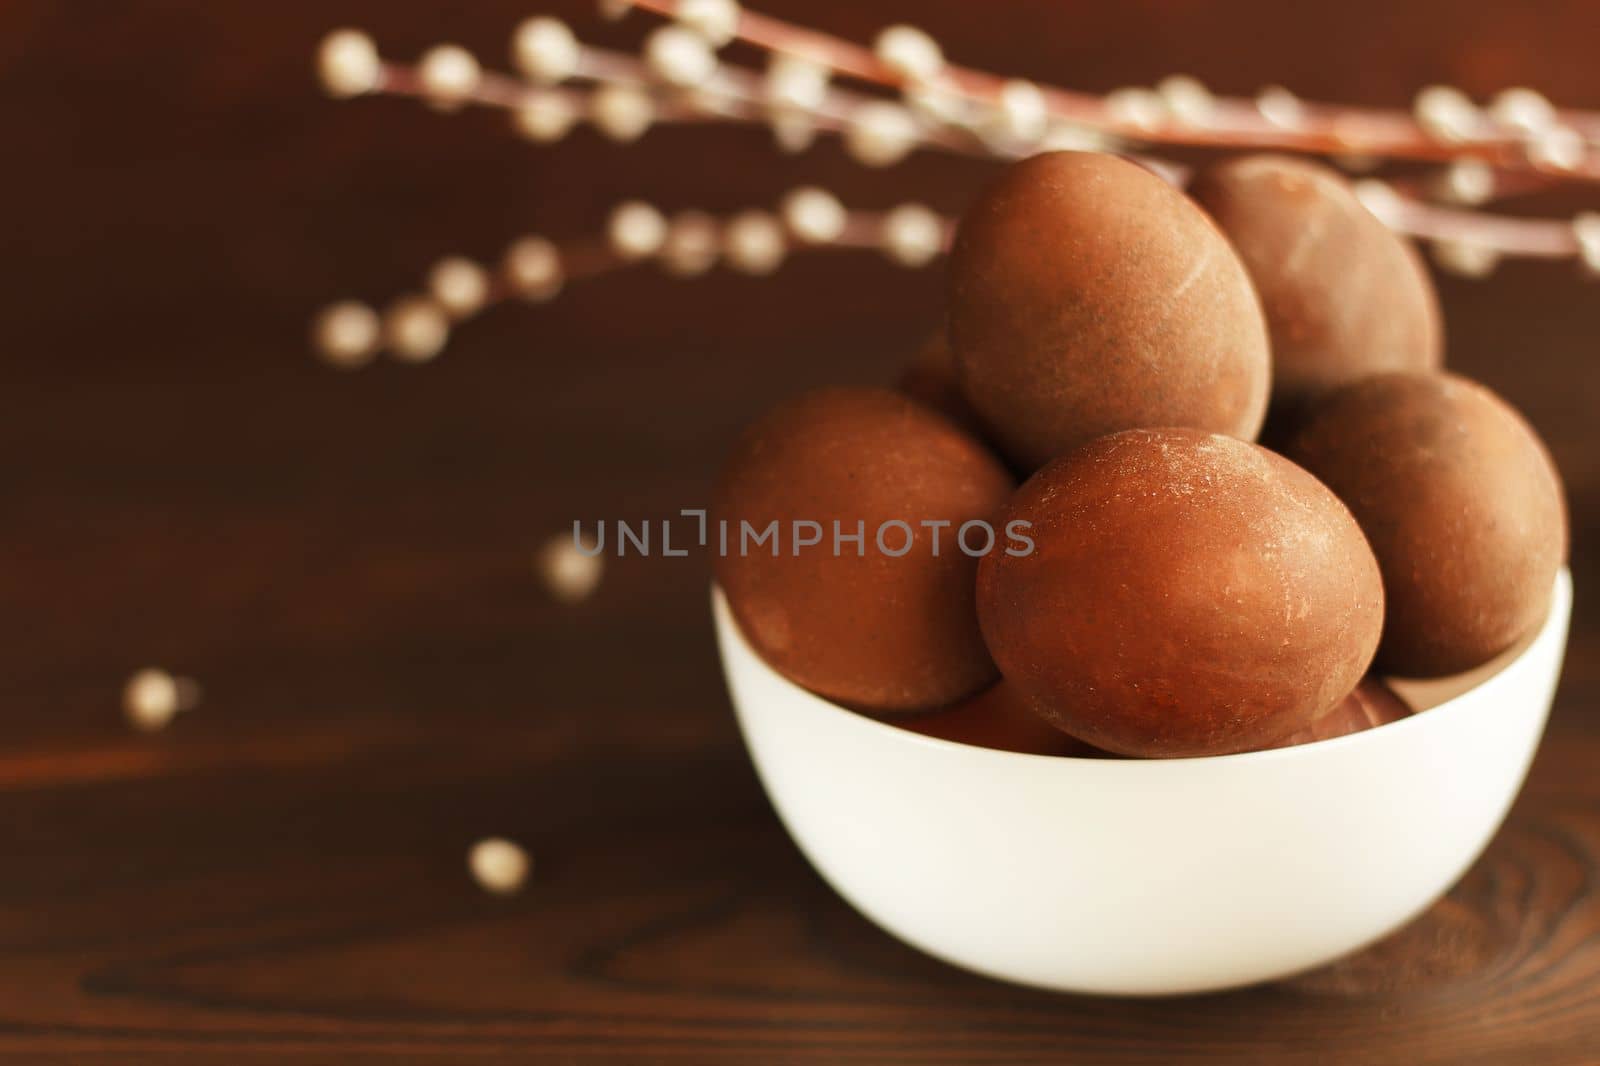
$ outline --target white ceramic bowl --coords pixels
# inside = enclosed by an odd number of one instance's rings
[[[1220,989],[1282,977],[1348,954],[1404,924],[1443,894],[1480,855],[1518,792],[1545,723],[1563,655],[1571,603],[1570,575],[1561,573],[1543,630],[1491,667],[1448,687],[1395,684],[1426,713],[1348,737],[1280,750],[1209,758],[1148,761],[1062,758],[1001,752],[934,739],[878,722],[826,701],[779,676],[745,643],[719,591],[713,590],[713,609],[724,668],[743,735],[767,792],[799,848],[840,894],[880,927],[931,955],[993,977],[1052,989],[1111,994],[1174,994]]]

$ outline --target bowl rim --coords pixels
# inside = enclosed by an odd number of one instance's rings
[[[721,588],[714,580],[711,584],[712,616],[720,639],[724,630],[736,640],[744,653],[773,680],[821,712],[850,719],[852,726],[894,742],[964,753],[967,757],[1014,763],[1019,760],[1053,764],[1090,764],[1100,768],[1228,762],[1234,764],[1310,758],[1337,748],[1376,743],[1375,735],[1396,736],[1398,731],[1438,728],[1425,723],[1442,721],[1473,694],[1521,662],[1557,628],[1565,625],[1570,615],[1573,595],[1571,571],[1565,563],[1558,571],[1551,594],[1549,610],[1522,652],[1463,692],[1425,710],[1412,713],[1405,718],[1347,735],[1286,747],[1218,755],[1159,758],[1117,758],[1013,752],[929,736],[849,708],[810,691],[777,671],[750,645]],[[719,656],[726,674],[728,665],[719,641]],[[1101,770],[1096,772],[1157,772],[1153,770]]]

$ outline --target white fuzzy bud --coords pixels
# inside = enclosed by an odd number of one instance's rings
[[[653,73],[664,82],[677,88],[694,88],[705,84],[717,70],[717,61],[714,53],[704,37],[680,25],[666,25],[655,30],[646,41],[644,51],[645,60]]]
[[[368,35],[356,30],[346,29],[332,32],[323,38],[318,53],[318,74],[324,90],[335,98],[348,98],[371,92],[377,87],[381,73],[381,63],[374,43]]]
[[[1039,87],[1029,81],[1011,80],[1004,84],[997,95],[993,122],[995,134],[1009,141],[1029,143],[1039,140],[1048,128],[1050,116],[1046,99]]]
[[[780,150],[789,154],[796,154],[804,151],[815,142],[817,134],[816,122],[804,111],[789,109],[774,109],[770,117],[770,125],[776,142]]]
[[[730,43],[736,35],[740,14],[740,6],[733,0],[679,0],[675,14],[677,21],[698,33],[714,48],[720,48]]]
[[[1451,162],[1439,177],[1438,188],[1444,198],[1454,203],[1471,206],[1481,205],[1492,197],[1496,186],[1494,170],[1489,164],[1479,159],[1462,159]]]
[[[433,299],[423,296],[413,296],[400,299],[384,312],[383,321],[385,341],[395,358],[407,363],[420,363],[430,361],[441,352],[449,338],[449,319],[443,308]]]
[[[534,302],[543,302],[555,296],[562,288],[564,277],[559,251],[555,244],[542,237],[530,236],[519,239],[508,248],[502,261],[502,270],[511,287],[524,299]]]
[[[1536,133],[1556,125],[1557,112],[1549,100],[1535,90],[1522,87],[1514,87],[1502,91],[1493,98],[1488,109],[1489,117],[1496,123],[1527,133]]]
[[[381,329],[378,314],[366,305],[355,301],[343,301],[329,306],[318,315],[313,327],[313,342],[319,353],[327,363],[341,369],[355,369],[371,362],[378,348]]]
[[[603,576],[604,558],[592,542],[586,539],[581,549],[572,534],[562,533],[551,537],[536,554],[536,570],[547,591],[558,601],[569,604],[581,602],[592,595]]]
[[[476,883],[486,891],[498,895],[513,895],[524,887],[530,869],[530,860],[525,850],[514,842],[501,838],[488,838],[475,843],[469,851],[468,862],[469,870]]]
[[[1447,239],[1432,241],[1432,250],[1435,261],[1440,267],[1448,272],[1468,278],[1479,279],[1489,276],[1497,266],[1500,258],[1499,252],[1491,246],[1465,240]]]
[[[666,238],[667,224],[661,212],[649,204],[639,201],[628,201],[613,210],[608,223],[608,240],[613,251],[624,260],[632,261],[650,257],[660,251]]]
[[[769,104],[776,107],[814,110],[821,107],[826,98],[830,75],[826,67],[796,56],[774,52],[769,61],[764,84],[764,95]]]
[[[1263,118],[1272,125],[1281,129],[1292,129],[1301,125],[1305,117],[1305,107],[1297,96],[1283,86],[1269,86],[1262,89],[1255,98],[1256,108]]]
[[[682,278],[696,277],[711,269],[721,254],[721,236],[716,219],[703,212],[690,210],[674,215],[669,223],[666,239],[660,253],[662,268],[670,275]]]
[[[783,227],[775,217],[765,211],[749,210],[736,214],[728,224],[724,236],[725,257],[729,265],[738,271],[753,275],[767,275],[776,271],[784,259],[787,249]]]
[[[781,206],[781,215],[788,230],[798,241],[808,244],[826,244],[837,240],[844,231],[847,219],[845,208],[833,194],[817,187],[804,187],[793,190],[784,197]]]
[[[539,16],[524,20],[514,32],[512,52],[515,63],[524,74],[535,82],[546,85],[556,84],[572,76],[578,67],[580,52],[579,42],[564,22],[553,17]]]
[[[908,83],[902,93],[902,99],[915,114],[929,123],[954,126],[966,126],[970,124],[970,114],[969,101],[945,84],[937,82]]]
[[[484,268],[471,260],[461,257],[449,257],[436,263],[428,275],[428,289],[433,298],[452,318],[459,319],[467,317],[482,309],[489,294],[489,278]]]
[[[1576,216],[1573,221],[1573,233],[1578,246],[1579,260],[1585,271],[1594,276],[1600,276],[1600,212],[1584,212]]]
[[[595,91],[590,104],[590,120],[603,135],[614,141],[626,143],[636,140],[650,128],[655,118],[655,104],[649,93],[640,87],[623,84],[608,84]]]
[[[1066,121],[1052,121],[1040,143],[1041,150],[1056,151],[1107,151],[1109,146],[1108,138],[1100,131]]]
[[[1566,171],[1577,169],[1585,160],[1588,148],[1582,136],[1574,129],[1564,126],[1555,126],[1539,131],[1531,136],[1526,149],[1529,160],[1537,165],[1557,170]]]
[[[199,687],[192,680],[174,677],[165,670],[147,668],[137,672],[126,682],[123,692],[123,710],[130,724],[141,731],[152,732],[166,727],[177,714],[194,706],[199,700]]]
[[[922,30],[908,25],[893,25],[881,31],[875,41],[874,52],[881,63],[898,76],[909,81],[926,82],[936,77],[944,67],[944,58],[936,41]]]
[[[1142,131],[1153,131],[1165,124],[1168,118],[1167,104],[1160,94],[1152,90],[1138,87],[1116,89],[1105,97],[1104,105],[1109,115],[1116,123]]]
[[[1481,115],[1472,100],[1459,90],[1451,87],[1435,85],[1423,89],[1416,98],[1413,109],[1415,119],[1431,137],[1443,142],[1459,142],[1469,140],[1477,134]]]
[[[1380,179],[1364,179],[1354,184],[1353,190],[1357,198],[1365,208],[1386,225],[1393,225],[1397,220],[1403,205],[1401,197],[1390,185]]]
[[[462,105],[477,89],[481,79],[481,70],[477,61],[468,51],[456,45],[440,45],[426,52],[419,63],[418,72],[424,94],[429,102],[442,109],[453,109]]]
[[[844,142],[848,152],[858,162],[870,167],[885,167],[901,161],[915,146],[919,139],[919,130],[915,119],[905,107],[884,101],[874,101],[857,108],[844,132]]]
[[[576,108],[566,94],[557,90],[537,90],[527,93],[512,113],[513,127],[522,135],[538,143],[557,142],[568,134],[578,118]]]
[[[944,237],[944,225],[942,219],[930,209],[920,204],[909,203],[895,207],[885,218],[881,237],[882,249],[889,258],[902,266],[914,268],[924,266],[938,256],[943,249]]]
[[[1191,126],[1202,126],[1210,120],[1215,110],[1215,98],[1206,86],[1196,79],[1185,75],[1172,75],[1161,80],[1156,87],[1168,113],[1179,122]]]

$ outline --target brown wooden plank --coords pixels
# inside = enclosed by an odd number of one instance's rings
[[[475,323],[437,365],[334,376],[305,356],[309,311],[347,293],[381,301],[447,251],[489,257],[518,232],[588,233],[613,200],[643,193],[670,207],[767,203],[796,180],[819,181],[868,206],[914,197],[956,211],[987,167],[936,158],[863,174],[830,145],[784,162],[759,133],[659,131],[625,152],[582,132],[556,150],[515,143],[493,115],[442,116],[394,101],[323,102],[309,80],[310,50],[328,26],[363,24],[401,56],[449,37],[497,58],[526,3],[103,4],[28,2],[0,6],[0,128],[6,132],[5,310],[0,328],[0,842],[0,1057],[24,1063],[647,1061],[1588,1064],[1600,1061],[1600,593],[1590,561],[1600,555],[1599,292],[1552,268],[1512,267],[1490,285],[1444,282],[1455,366],[1504,390],[1547,434],[1571,487],[1578,605],[1568,669],[1549,737],[1505,831],[1451,897],[1393,939],[1331,968],[1259,990],[1163,1002],[1089,1000],[1014,989],[953,971],[881,935],[823,886],[781,832],[737,744],[710,641],[703,560],[616,560],[595,600],[573,609],[547,603],[530,574],[530,549],[576,516],[648,517],[703,503],[719,457],[739,425],[776,398],[813,383],[886,381],[936,317],[940,279],[849,254],[794,263],[772,282],[720,276],[686,286],[640,271]],[[764,7],[861,38],[894,19],[920,20],[965,60],[1101,89],[1185,69],[1231,92],[1279,80],[1308,95],[1391,103],[1438,79],[1481,92],[1530,81],[1570,104],[1600,106],[1588,5],[1362,1],[1342,3],[821,3],[778,0]],[[198,677],[206,705],[156,737],[129,733],[116,706],[125,675],[154,662]],[[465,877],[466,846],[495,832],[525,841],[537,860],[530,891],[509,901],[483,896]],[[591,27],[585,3],[543,4]],[[596,32],[629,41],[637,25]]]

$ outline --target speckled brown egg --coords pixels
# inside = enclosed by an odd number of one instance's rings
[[[1185,426],[1253,440],[1265,414],[1270,374],[1266,326],[1245,269],[1221,232],[1189,199],[1143,167],[1109,155],[1053,151],[1011,165],[972,205],[959,225],[952,252],[948,326],[964,392],[997,441],[1019,465],[1029,470],[1097,436],[1140,426]]]
[[[1344,177],[1322,165],[1293,157],[1265,154],[1228,159],[1201,172],[1190,187],[1191,196],[1213,217],[1237,250],[1261,299],[1272,347],[1272,422],[1295,419],[1310,401],[1331,389],[1384,371],[1419,371],[1439,368],[1443,357],[1442,321],[1435,291],[1415,249],[1362,206]]]
[[[1373,656],[1383,624],[1383,595],[1377,564],[1352,515],[1327,488],[1295,464],[1257,445],[1191,429],[1131,430],[1103,437],[1042,468],[1017,491],[1000,522],[1026,522],[1035,548],[1026,554],[992,553],[979,564],[978,607],[983,634],[1005,678],[1064,731],[1111,752],[1148,757],[1199,756],[1254,750],[1285,738],[1334,708],[1358,683]]]
[[[799,684],[837,702],[876,712],[910,711],[948,705],[991,683],[997,674],[978,631],[974,602],[976,558],[961,549],[961,526],[991,520],[1015,484],[998,460],[968,434],[921,404],[886,389],[833,388],[814,391],[779,406],[747,431],[737,446],[717,490],[713,517],[726,525],[727,547],[716,556],[715,575],[746,638],[771,666]],[[975,553],[986,544],[981,526],[972,527],[965,541]],[[777,541],[754,543],[754,539],[775,522]]]
[[[1060,730],[1033,711],[1014,686],[1003,679],[983,691],[953,706],[920,714],[900,716],[894,720],[896,725],[923,735],[974,746],[1017,753],[1077,757],[1097,757],[1105,754]]]
[[[1545,448],[1528,424],[1504,401],[1481,385],[1449,374],[1387,374],[1345,387],[1321,402],[1287,451],[1342,498],[1363,526],[1382,568],[1389,609],[1378,660],[1384,671],[1404,677],[1436,677],[1468,670],[1510,647],[1542,622],[1566,547],[1565,511],[1559,478]]]
[[[1297,731],[1271,747],[1288,747],[1345,736],[1409,717],[1414,711],[1401,697],[1381,681],[1368,677],[1331,711],[1323,715],[1307,727]]]
[[[981,421],[962,392],[957,375],[954,357],[948,342],[947,331],[942,325],[927,338],[904,369],[897,383],[898,390],[944,415],[963,428],[975,433],[984,433]]]

